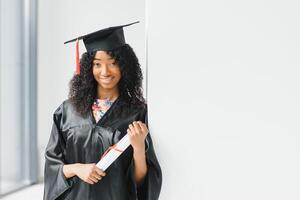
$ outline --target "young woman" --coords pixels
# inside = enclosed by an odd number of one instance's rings
[[[147,126],[147,106],[142,95],[142,72],[137,58],[131,47],[125,43],[122,26],[118,26],[98,31],[79,38],[84,40],[87,51],[81,58],[79,71],[70,82],[69,98],[60,105],[53,115],[53,125],[50,138],[46,150],[44,200],[64,199],[79,200],[147,200],[154,200],[158,199],[161,187],[162,176],[160,167],[154,151],[152,141]],[[108,148],[115,144],[128,133],[131,146],[126,149],[121,155],[105,172],[98,168],[96,164],[105,153]]]

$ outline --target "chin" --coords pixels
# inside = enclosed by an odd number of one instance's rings
[[[104,89],[113,89],[117,86],[115,85],[108,85],[100,84],[100,87]]]

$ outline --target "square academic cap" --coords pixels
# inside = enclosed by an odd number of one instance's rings
[[[76,74],[80,74],[79,53],[79,40],[81,40],[82,39],[86,48],[87,52],[90,52],[100,50],[106,50],[104,51],[112,50],[119,47],[120,47],[127,43],[125,43],[125,39],[124,34],[123,27],[129,26],[133,24],[139,23],[139,21],[137,21],[132,23],[124,25],[116,26],[103,29],[100,30],[95,32],[84,35],[68,41],[64,42],[64,44],[77,41],[76,42]]]

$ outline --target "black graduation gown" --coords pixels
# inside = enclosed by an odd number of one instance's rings
[[[64,164],[81,163],[97,163],[105,151],[112,145],[118,142],[127,132],[128,125],[134,121],[142,121],[147,124],[147,105],[141,105],[138,106],[125,104],[123,100],[119,97],[101,119],[96,123],[91,110],[88,116],[84,118],[79,115],[69,100],[64,101],[55,112],[53,116],[53,125],[50,137],[45,154],[44,189],[44,200],[147,200],[154,200],[158,199],[161,187],[162,179],[161,169],[155,154],[150,134],[146,137],[146,160],[148,168],[147,174],[142,184],[138,186],[135,184],[133,166],[133,149],[130,145],[122,154],[106,171],[106,176],[102,178],[99,182],[93,185],[86,183],[76,176],[68,179],[64,176],[62,169]]]

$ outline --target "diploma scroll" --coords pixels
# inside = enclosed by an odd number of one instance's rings
[[[104,171],[121,155],[123,151],[125,151],[128,146],[130,145],[129,136],[127,133],[121,140],[107,150],[104,154],[100,160],[96,165],[98,168]]]

